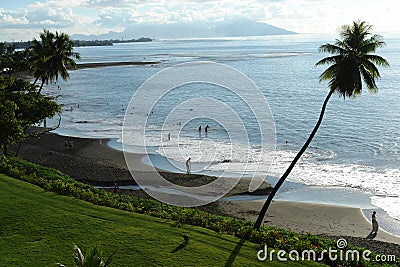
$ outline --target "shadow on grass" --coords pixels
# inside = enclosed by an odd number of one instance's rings
[[[245,241],[244,239],[241,239],[237,244],[233,251],[231,253],[228,259],[225,264],[225,267],[229,267],[233,264],[236,257],[239,253],[239,252],[243,245]]]
[[[182,249],[188,244],[189,240],[188,236],[187,235],[183,235],[184,239],[184,241],[178,246],[173,250],[169,253],[175,253]]]

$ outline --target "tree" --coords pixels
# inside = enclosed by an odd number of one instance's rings
[[[30,51],[31,71],[35,78],[34,85],[40,78],[41,82],[39,90],[39,95],[44,84],[49,82],[57,81],[60,74],[63,80],[67,80],[69,76],[67,68],[75,69],[76,67],[75,59],[80,59],[80,54],[73,51],[73,42],[67,34],[55,32],[55,34],[45,29],[44,32],[40,34],[40,41],[35,38],[32,42],[32,47],[28,50]]]
[[[11,77],[14,72],[23,71],[27,70],[28,68],[27,52],[25,50],[17,51],[16,52],[15,45],[7,45],[4,43],[0,43],[0,70],[3,74],[7,74]]]
[[[0,152],[7,156],[7,149],[8,145],[22,141],[31,135],[27,130],[30,126],[39,122],[47,117],[53,117],[61,111],[61,107],[49,97],[43,96],[41,93],[38,97],[37,91],[35,86],[24,80],[0,76],[0,114],[3,114],[0,117]]]
[[[380,56],[373,54],[377,48],[383,47],[385,44],[382,40],[382,36],[375,34],[371,34],[372,26],[363,21],[355,21],[350,25],[341,26],[340,33],[342,40],[338,40],[333,44],[327,44],[320,46],[319,51],[333,54],[333,56],[329,56],[316,63],[317,66],[326,64],[330,65],[320,76],[320,81],[329,80],[329,92],[324,102],[317,122],[309,137],[269,195],[261,210],[254,226],[255,229],[259,229],[275,194],[279,189],[311,142],[319,128],[323,118],[328,101],[335,92],[344,98],[349,97],[355,97],[362,92],[363,81],[370,92],[377,92],[377,86],[375,80],[381,77],[376,65],[385,67],[389,66],[388,62]]]

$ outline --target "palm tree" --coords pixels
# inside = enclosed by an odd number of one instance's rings
[[[40,42],[36,38],[32,42],[32,46],[29,50],[31,55],[30,60],[31,64],[30,68],[35,78],[34,86],[38,80],[41,79],[41,84],[39,88],[38,95],[40,94],[44,84],[49,82],[57,81],[60,74],[64,81],[70,77],[66,68],[76,69],[76,64],[74,59],[80,59],[80,54],[73,51],[73,43],[67,34],[56,32],[56,34],[44,29],[44,32],[40,34]],[[44,121],[44,127],[46,127],[46,118]]]
[[[377,92],[377,86],[375,81],[380,75],[376,65],[385,67],[389,66],[388,62],[380,56],[373,54],[377,48],[383,47],[385,44],[382,40],[381,36],[376,34],[372,35],[371,32],[372,26],[363,21],[355,21],[350,25],[341,26],[340,33],[342,40],[338,40],[333,44],[327,44],[320,46],[319,51],[330,53],[334,55],[324,58],[315,64],[318,66],[327,64],[330,65],[320,76],[320,81],[328,80],[330,90],[322,106],[319,118],[313,130],[303,146],[293,160],[288,168],[279,180],[268,197],[262,208],[254,226],[255,229],[260,229],[264,217],[275,195],[313,139],[322,121],[328,101],[335,92],[344,97],[354,97],[361,93],[363,84],[362,79],[370,92]]]
[[[45,29],[44,32],[40,34],[40,41],[34,38],[32,46],[30,49],[31,55],[31,70],[35,78],[34,85],[40,78],[41,82],[39,93],[40,93],[45,83],[57,81],[60,74],[63,80],[67,80],[69,76],[67,68],[75,69],[76,67],[75,59],[80,59],[80,54],[73,51],[73,43],[67,34],[55,32],[55,34]]]
[[[85,256],[77,245],[74,245],[74,254],[73,254],[76,266],[79,267],[105,267],[110,266],[110,265],[117,250],[114,251],[108,258],[105,262],[104,262],[102,254],[98,246],[94,246],[90,247]],[[64,267],[64,265],[57,262],[57,266]]]

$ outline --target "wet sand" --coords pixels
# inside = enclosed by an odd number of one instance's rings
[[[161,62],[157,61],[126,61],[128,62],[122,61],[124,62],[111,62],[91,63],[81,63],[77,62],[77,64],[76,69],[93,68],[109,67],[114,66],[134,66],[143,65],[141,66],[152,65],[161,64]],[[21,71],[19,72],[13,73],[12,77],[14,77],[24,79],[29,81],[30,80],[34,78],[28,71]]]
[[[156,61],[147,61],[141,62],[142,61],[138,62],[111,62],[91,63],[78,63],[77,65],[77,69],[90,68],[108,67],[113,66],[123,66],[142,65],[152,65],[159,64],[162,62]]]

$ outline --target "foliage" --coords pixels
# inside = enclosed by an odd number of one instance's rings
[[[12,177],[23,180],[41,187],[50,191],[84,200],[94,204],[148,215],[164,219],[175,221],[179,224],[186,224],[204,227],[220,233],[227,234],[262,245],[266,245],[271,248],[282,249],[286,251],[294,250],[301,251],[305,249],[314,250],[317,254],[325,249],[336,247],[336,242],[332,240],[324,239],[318,237],[310,234],[302,235],[289,231],[274,227],[261,227],[260,231],[254,230],[252,222],[233,218],[215,215],[201,211],[197,209],[178,207],[166,205],[154,200],[148,200],[125,195],[121,195],[110,193],[83,183],[78,182],[67,175],[53,169],[47,168],[24,161],[18,158],[3,158],[0,162],[0,173],[4,173]],[[323,262],[328,263],[332,266],[339,266],[343,264],[347,266],[373,266],[372,264],[364,261],[355,262],[329,262],[328,256],[325,252]],[[353,248],[362,252],[365,249]]]
[[[77,267],[106,267],[110,265],[112,260],[115,253],[111,254],[108,259],[104,262],[102,258],[102,253],[98,246],[94,246],[90,247],[85,256],[83,254],[81,250],[78,246],[74,245],[74,257]]]
[[[153,39],[145,37],[141,37],[137,39],[119,40],[121,39],[100,40],[73,40],[73,47],[92,46],[111,46],[115,43],[124,43],[145,42],[151,42],[154,40]],[[34,42],[30,41],[22,41],[18,42],[3,42],[4,46],[11,46],[16,48],[17,49],[26,49],[32,46]]]
[[[114,255],[116,251],[115,250],[104,263],[103,259],[102,252],[98,246],[97,245],[93,246],[90,247],[85,255],[82,252],[80,248],[76,245],[74,245],[74,259],[77,267],[105,267],[110,266],[111,263]],[[58,264],[58,266],[65,266],[62,264]]]
[[[60,106],[49,97],[38,95],[35,86],[21,79],[11,78],[0,76],[0,112],[2,115],[0,118],[0,152],[6,153],[5,152],[7,146],[25,139],[28,134],[25,130],[28,127],[42,120],[47,117],[52,117],[61,110]]]
[[[58,80],[59,74],[66,81],[69,77],[67,69],[68,68],[76,69],[75,59],[80,59],[79,53],[73,52],[73,43],[67,34],[55,32],[55,34],[45,29],[44,32],[40,34],[40,41],[35,38],[32,42],[33,46],[29,48],[30,60],[31,64],[30,69],[36,79],[34,83],[40,79],[41,81],[40,91],[45,83],[56,81]]]
[[[32,44],[32,41],[17,41],[9,42],[7,41],[3,43],[6,46],[12,46],[16,48],[14,49],[25,49],[29,48]]]
[[[4,74],[8,74],[11,76],[13,72],[23,71],[28,69],[28,59],[27,50],[17,51],[14,45],[8,45],[4,43],[0,43],[0,71]]]

